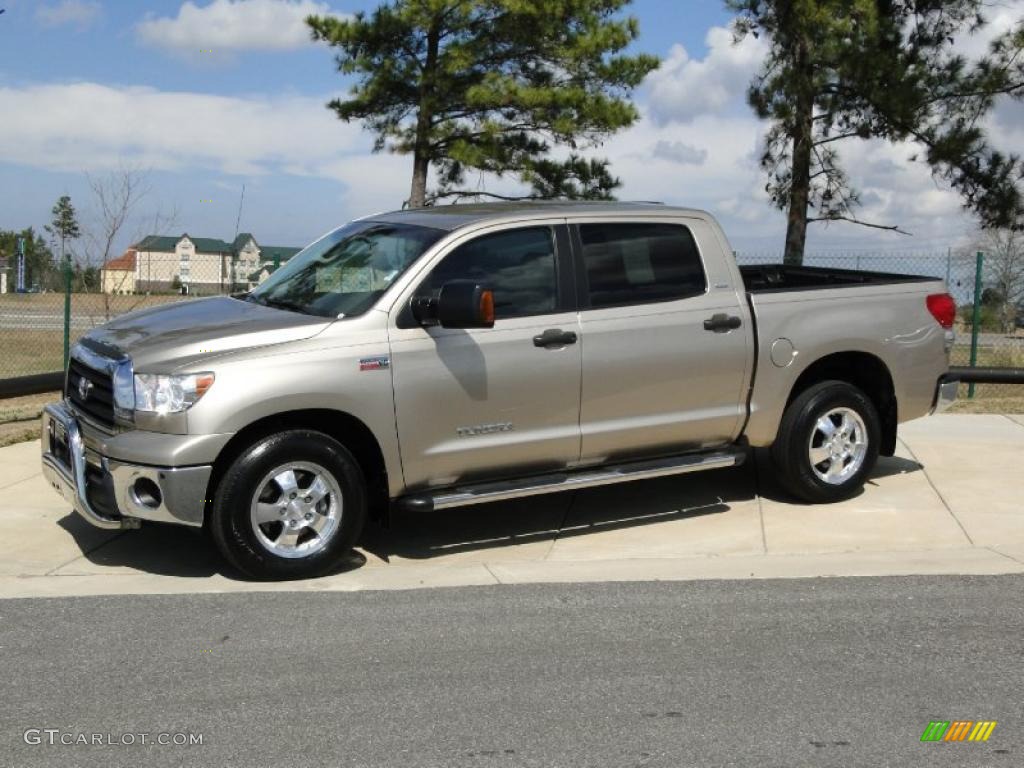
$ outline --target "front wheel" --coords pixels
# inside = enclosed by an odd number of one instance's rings
[[[782,485],[793,494],[811,503],[829,503],[849,498],[858,492],[877,461],[881,434],[880,420],[873,402],[858,388],[843,381],[825,381],[810,387],[795,398],[786,408],[772,452]]]
[[[310,430],[292,430],[262,438],[244,452],[230,465],[219,484],[208,525],[214,541],[226,559],[245,574],[258,579],[293,579],[320,576],[338,567],[360,534],[366,517],[365,481],[360,467],[349,451],[328,435]]]

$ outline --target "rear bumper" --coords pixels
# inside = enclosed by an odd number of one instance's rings
[[[42,415],[41,456],[43,474],[54,489],[87,521],[99,528],[114,530],[139,527],[140,520],[202,526],[208,485],[212,469],[210,465],[176,468],[132,464],[87,451],[77,419],[64,403],[47,405]]]
[[[938,382],[932,412],[933,414],[943,412],[952,406],[957,400],[960,381],[943,376]]]

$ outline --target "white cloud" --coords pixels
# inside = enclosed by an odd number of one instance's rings
[[[120,87],[91,83],[0,88],[0,101],[20,119],[0,121],[0,160],[56,170],[100,169],[114,167],[122,159],[158,169],[173,170],[197,166],[233,174],[260,174],[280,171],[321,176],[321,166],[351,151],[362,151],[367,143],[358,126],[342,123],[324,106],[329,97],[277,96],[243,97],[160,91],[149,87]]]
[[[20,117],[15,121],[0,121],[0,161],[52,171],[104,171],[129,166],[189,174],[196,170],[249,177],[271,177],[274,173],[338,181],[344,187],[342,216],[354,216],[398,208],[408,195],[412,164],[408,157],[370,153],[371,138],[359,125],[343,123],[325,105],[333,94],[314,97],[281,95],[224,96],[88,83],[0,88],[0,102]]]
[[[652,153],[653,157],[666,160],[683,165],[703,165],[707,158],[707,150],[697,148],[679,141],[673,141],[659,140],[655,146]]]
[[[37,8],[35,16],[38,21],[47,26],[75,25],[80,29],[86,28],[96,20],[102,11],[101,3],[90,0],[63,0],[54,6],[44,5]]]
[[[181,4],[176,17],[150,17],[138,24],[136,29],[141,39],[146,43],[173,50],[186,51],[208,50],[221,55],[244,50],[285,50],[298,48],[311,44],[310,32],[304,20],[309,15],[343,15],[333,11],[327,3],[314,0],[214,0],[204,7],[190,1]]]
[[[731,30],[721,27],[713,27],[707,32],[706,41],[709,50],[705,59],[693,59],[681,44],[673,46],[667,59],[646,80],[652,117],[659,123],[690,121],[701,115],[718,114],[742,104],[748,85],[763,61],[767,50],[765,40],[748,37],[736,44]]]

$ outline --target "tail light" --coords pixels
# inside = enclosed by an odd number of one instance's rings
[[[952,296],[947,293],[928,295],[926,301],[927,309],[939,324],[944,328],[948,330],[953,328],[956,315],[956,305]]]

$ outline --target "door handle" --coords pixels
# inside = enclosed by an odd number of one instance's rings
[[[742,324],[741,318],[737,316],[731,316],[723,313],[714,315],[704,321],[703,326],[705,330],[717,333],[725,333],[740,328]]]
[[[541,334],[533,337],[534,346],[544,348],[556,346],[565,346],[577,343],[577,333],[569,331],[564,331],[560,329],[548,329]]]

